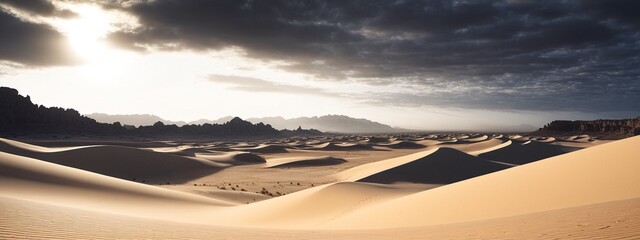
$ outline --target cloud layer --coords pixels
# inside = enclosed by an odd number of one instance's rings
[[[277,83],[257,78],[237,76],[227,75],[219,75],[213,74],[208,76],[208,80],[215,83],[230,85],[232,89],[250,92],[267,92],[291,94],[301,94],[316,95],[332,97],[336,97],[339,95],[328,92],[320,88],[309,87],[287,84]]]
[[[190,50],[201,51],[239,47],[251,58],[283,61],[282,69],[308,74],[317,80],[338,82],[345,81],[405,88],[406,92],[392,92],[377,95],[367,101],[397,105],[458,107],[462,108],[576,111],[587,112],[639,112],[640,92],[640,34],[640,1],[628,0],[601,1],[597,0],[536,1],[520,0],[485,1],[411,0],[399,1],[365,0],[344,1],[318,0],[306,1],[246,0],[193,1],[158,0],[154,1],[100,1],[105,8],[115,8],[129,13],[139,20],[140,28],[113,32],[108,38],[123,48],[144,51],[149,49],[171,51]],[[58,58],[38,58],[25,53],[23,45],[11,45],[12,41],[27,39],[54,39],[46,42],[28,42],[30,46],[40,46],[46,54],[49,44],[57,45],[58,33],[47,31],[45,27],[19,21],[2,11],[0,34],[6,36],[16,24],[22,32],[12,37],[3,37],[0,58],[41,65],[58,62]],[[280,85],[259,79],[251,80],[218,76],[216,81],[236,82],[236,88],[259,91],[285,92],[306,91],[324,93],[319,89]],[[33,6],[14,5],[43,15],[54,14],[45,1],[33,1]]]
[[[50,26],[45,24],[28,22],[0,8],[0,60],[15,62],[31,66],[69,65],[77,63],[77,59],[74,58],[70,48],[64,36]],[[49,10],[45,8],[33,7],[21,3],[20,7],[28,8],[32,12],[47,14]]]
[[[632,9],[640,9],[640,1],[352,1],[231,1],[150,1],[135,4],[125,9],[139,18],[144,27],[135,32],[123,32],[113,35],[128,44],[193,49],[218,49],[232,46],[244,48],[250,57],[284,60],[292,63],[282,67],[288,70],[316,75],[319,79],[338,81],[346,79],[380,85],[404,85],[423,92],[408,94],[389,94],[388,100],[413,105],[436,105],[498,109],[605,111],[637,111],[640,98],[640,39],[640,17]]]

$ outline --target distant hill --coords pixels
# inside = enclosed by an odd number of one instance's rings
[[[398,128],[394,128],[388,125],[361,118],[354,118],[342,115],[324,115],[326,116],[303,117],[288,119],[281,117],[250,118],[246,120],[255,124],[262,122],[272,126],[276,129],[296,129],[300,127],[304,128],[317,129],[324,132],[349,133],[387,133],[408,132],[409,130]],[[156,122],[160,121],[167,125],[174,124],[180,126],[190,124],[195,124],[199,125],[206,124],[221,124],[227,122],[233,118],[232,115],[215,120],[202,119],[189,122],[178,121],[176,122],[163,119],[155,115],[145,114],[123,115],[112,115],[100,113],[86,115],[102,123],[108,123],[119,122],[122,124],[137,126],[146,125],[151,125]]]
[[[223,117],[216,120],[201,119],[193,121],[188,122],[187,124],[192,124],[200,125],[208,123],[209,124],[222,124],[231,120],[235,117],[231,116],[225,116],[227,117]]]
[[[581,121],[577,121],[557,120],[547,124],[542,128],[532,134],[549,135],[560,135],[558,136],[568,135],[589,134],[589,135],[612,139],[618,139],[640,134],[640,117],[630,119],[613,119],[603,120]]]
[[[316,130],[297,129],[292,131],[280,131],[267,124],[260,123],[254,124],[236,117],[221,124],[183,125],[179,126],[158,121],[150,125],[137,127],[124,127],[120,122],[108,123],[100,123],[93,119],[82,115],[77,110],[54,107],[47,107],[32,103],[29,96],[24,97],[15,89],[0,86],[0,136],[48,136],[52,135],[113,136],[156,137],[195,137],[200,138],[223,137],[267,137],[323,134]]]
[[[342,115],[324,115],[326,116],[315,117],[303,117],[288,119],[281,117],[249,118],[247,120],[254,123],[261,122],[272,125],[275,129],[294,129],[300,126],[304,128],[311,128],[326,132],[353,133],[389,133],[406,132],[410,130],[390,127],[391,126],[369,120],[360,118],[354,118]]]

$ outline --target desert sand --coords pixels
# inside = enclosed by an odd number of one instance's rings
[[[119,142],[115,144],[95,142],[82,143],[40,142],[33,144],[7,139],[0,140],[0,239],[29,239],[138,239],[142,238],[171,239],[426,239],[570,239],[599,238],[634,239],[640,230],[640,157],[638,136],[616,141],[600,140],[585,136],[559,138],[494,134],[434,134],[429,135],[336,136],[252,141],[204,142]]]

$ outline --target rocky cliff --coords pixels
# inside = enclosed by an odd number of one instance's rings
[[[544,127],[539,129],[536,133],[550,135],[586,134],[608,138],[623,138],[640,134],[640,117],[632,119],[606,120],[578,121],[557,120],[545,125]]]

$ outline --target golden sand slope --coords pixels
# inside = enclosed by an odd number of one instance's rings
[[[15,199],[0,197],[0,239],[240,239],[255,240],[274,239],[280,240],[295,239],[347,239],[351,240],[366,239],[487,239],[495,240],[528,239],[534,240],[559,239],[637,239],[637,234],[640,230],[640,199],[611,202],[579,207],[484,221],[413,228],[326,231],[310,230],[287,230],[226,227],[154,220],[152,219],[128,217],[62,207]]]
[[[640,230],[640,175],[636,173],[640,166],[640,136],[577,151],[426,191],[395,186],[361,183],[339,183],[321,186],[276,198],[246,205],[237,205],[224,201],[139,184],[7,153],[0,153],[0,234],[0,238],[106,238],[263,239],[348,239],[433,238],[507,239],[608,238],[633,239]],[[356,179],[381,169],[391,169],[435,153],[437,148],[403,157],[380,162],[342,173]]]
[[[0,152],[0,196],[42,202],[48,204],[78,208],[94,211],[155,218],[190,220],[181,216],[200,214],[217,207],[235,205],[228,202],[169,190],[110,177],[25,157]]]
[[[0,139],[0,151],[28,157],[98,173],[123,179],[140,181],[173,182],[181,182],[214,173],[224,166],[213,162],[194,158],[185,157],[128,147],[116,146],[91,146],[56,149],[36,146],[5,139]]]
[[[235,226],[241,225],[265,228],[304,229],[313,228],[320,224],[348,214],[357,209],[366,209],[371,206],[383,203],[389,200],[420,191],[420,189],[400,188],[377,184],[363,183],[342,182],[315,187],[297,192],[292,194],[247,205],[241,205],[220,210],[219,214],[224,217],[224,224]]]
[[[343,181],[356,181],[363,178],[379,172],[399,166],[424,157],[435,152],[438,148],[433,148],[431,149],[408,155],[376,162],[371,163],[362,165],[343,171],[339,173],[335,174],[336,178]]]
[[[640,153],[637,149],[640,144],[640,136],[626,139],[585,149],[487,175],[396,199],[362,211],[358,211],[328,223],[326,228],[382,228],[405,227],[472,221],[532,213],[640,197],[640,173]]]
[[[442,147],[447,147],[459,150],[465,152],[469,154],[476,155],[479,153],[481,153],[492,150],[496,150],[503,147],[510,145],[511,144],[505,144],[512,142],[509,140],[505,141],[498,139],[490,139],[482,141],[467,143],[463,142],[455,143],[444,143],[439,146]]]

